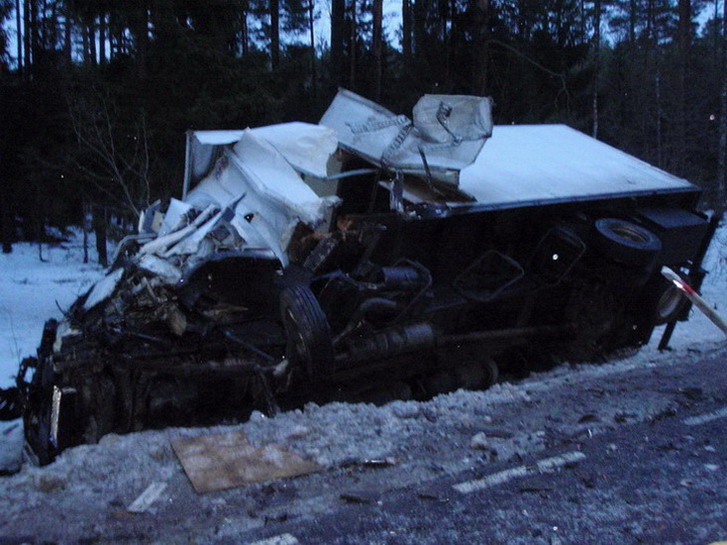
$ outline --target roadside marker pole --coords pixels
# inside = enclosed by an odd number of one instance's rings
[[[662,275],[669,280],[674,283],[677,288],[684,293],[687,298],[713,322],[718,327],[727,335],[727,323],[700,295],[675,272],[668,267],[664,266],[661,270]]]

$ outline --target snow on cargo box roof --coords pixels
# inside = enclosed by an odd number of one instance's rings
[[[557,202],[576,200],[592,200],[623,195],[640,195],[654,193],[673,193],[698,190],[695,186],[683,179],[672,175],[637,158],[564,125],[504,125],[495,127],[491,138],[487,140],[475,162],[461,171],[459,188],[481,204],[502,207],[516,206],[530,203]]]

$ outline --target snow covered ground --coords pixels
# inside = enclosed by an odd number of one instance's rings
[[[0,354],[0,387],[6,388],[13,385],[19,362],[23,357],[34,355],[40,340],[44,323],[48,319],[61,317],[61,308],[66,309],[84,292],[103,275],[103,268],[93,262],[96,257],[94,236],[89,236],[89,263],[83,264],[83,246],[80,230],[71,230],[68,242],[53,245],[43,244],[41,250],[44,261],[39,260],[38,244],[20,243],[14,245],[11,254],[0,254]]]

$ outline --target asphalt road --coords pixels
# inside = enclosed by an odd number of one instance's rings
[[[623,423],[611,431],[580,439],[562,438],[535,455],[445,476],[427,482],[392,490],[384,478],[378,489],[369,482],[364,488],[341,489],[340,504],[329,513],[270,523],[266,528],[217,540],[216,543],[255,543],[261,545],[282,545],[326,543],[345,544],[377,543],[398,544],[488,543],[526,544],[706,544],[727,540],[727,355],[722,351],[690,367],[649,379],[650,386],[668,393],[678,393],[677,404],[648,421],[633,424]]]
[[[199,543],[273,545],[319,544],[442,544],[446,543],[567,544],[707,544],[727,540],[727,347],[688,360],[620,368],[604,373],[567,374],[523,383],[527,400],[494,407],[484,418],[478,407],[464,407],[461,421],[455,426],[426,411],[402,417],[427,431],[401,438],[391,466],[375,467],[355,461],[339,464],[322,473],[197,496],[180,470],[170,476],[166,498],[148,512],[130,515],[124,508],[138,493],[127,490],[96,504],[76,505],[73,487],[50,491],[10,519],[0,514],[0,543]],[[484,430],[487,437],[482,445],[472,445],[473,437]]]
[[[706,544],[727,539],[727,434],[723,433],[727,415],[724,404],[700,403],[693,410],[650,423],[630,426],[566,448],[549,449],[535,457],[526,457],[520,464],[504,463],[488,467],[487,472],[471,471],[449,476],[431,482],[379,494],[373,490],[342,493],[342,505],[329,514],[273,524],[263,530],[218,540],[217,543],[315,543],[358,544],[363,543],[440,544],[444,543],[615,544]],[[691,426],[684,423],[687,416],[723,408],[722,419]]]

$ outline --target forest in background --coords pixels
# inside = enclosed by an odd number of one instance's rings
[[[189,129],[230,129],[295,120],[317,122],[339,85],[379,102],[398,113],[410,114],[413,105],[423,93],[485,94],[494,98],[496,124],[565,123],[705,188],[705,205],[722,209],[727,199],[727,1],[711,0],[402,0],[397,14],[384,16],[383,0],[0,0],[0,211],[4,251],[15,239],[40,237],[44,226],[80,223],[84,208],[92,204],[132,219],[154,199],[179,195],[184,165],[184,132]],[[320,44],[314,29],[322,17],[329,20],[330,37]]]

